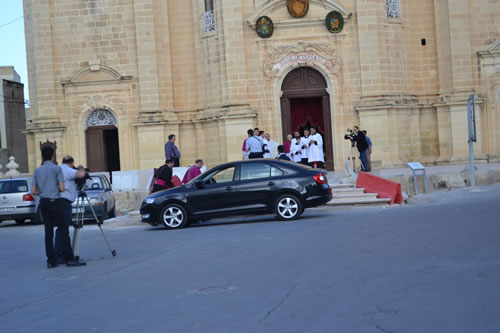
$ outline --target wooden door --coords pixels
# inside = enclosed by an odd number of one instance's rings
[[[282,86],[281,108],[282,118],[283,140],[286,140],[287,134],[294,134],[291,132],[300,129],[306,124],[319,127],[318,132],[323,136],[325,153],[325,162],[327,170],[334,170],[333,137],[331,122],[330,97],[327,90],[327,83],[322,74],[313,68],[306,67],[302,67],[294,70],[287,75],[284,80]]]
[[[86,132],[86,142],[87,164],[87,168],[89,168],[91,172],[97,172],[106,171],[104,144],[103,129],[99,127],[89,127]]]

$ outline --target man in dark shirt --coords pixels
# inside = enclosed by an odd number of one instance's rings
[[[54,163],[53,159],[55,151],[51,146],[42,148],[42,166],[36,169],[33,176],[32,185],[32,194],[40,196],[40,208],[45,227],[45,245],[47,260],[47,267],[52,268],[57,267],[56,256],[54,248],[54,232],[53,228],[61,222],[61,217],[59,213],[60,209],[60,193],[65,191],[63,173],[61,168]]]
[[[360,131],[358,126],[354,126],[353,128],[354,134],[354,138],[356,142],[357,148],[360,154],[360,159],[362,164],[361,167],[361,171],[366,171],[368,166],[367,155],[368,144],[366,140],[365,134],[361,131]]]
[[[170,159],[174,162],[173,166],[175,167],[179,167],[180,165],[180,157],[181,155],[176,145],[175,146],[176,137],[174,134],[170,134],[168,138],[169,141],[165,144],[165,157],[166,159]]]
[[[279,159],[288,161],[292,161],[290,159],[285,152],[285,150],[284,145],[279,145],[277,149],[279,156],[276,158]]]
[[[174,164],[172,160],[171,159],[167,159],[164,165],[159,168],[157,172],[157,180],[153,187],[153,192],[157,192],[166,189],[175,187],[173,183],[172,182],[172,178],[173,174],[172,169]]]

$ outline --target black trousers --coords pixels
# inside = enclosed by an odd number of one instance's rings
[[[56,262],[56,257],[54,247],[54,226],[58,226],[61,222],[60,207],[60,199],[52,199],[40,198],[40,208],[44,224],[45,232],[45,245],[47,260],[49,262]]]
[[[264,158],[263,157],[263,152],[250,152],[249,156],[247,157],[250,159]]]
[[[72,203],[68,200],[64,199],[60,199],[60,210],[61,222],[58,227],[55,236],[55,251],[57,259],[73,260],[73,252],[70,239],[69,232],[69,228],[72,224]]]
[[[175,158],[173,157],[171,158],[174,164],[173,167],[179,167],[180,165],[180,163],[179,158]]]

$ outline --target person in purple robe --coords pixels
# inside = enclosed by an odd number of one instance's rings
[[[202,169],[204,163],[203,162],[201,159],[197,159],[199,160],[196,160],[194,165],[189,168],[186,172],[183,178],[182,183],[185,184],[187,183],[201,174],[201,167]]]

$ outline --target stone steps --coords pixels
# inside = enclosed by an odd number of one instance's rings
[[[376,193],[364,193],[365,189],[363,188],[356,188],[351,185],[337,184],[331,186],[333,195],[333,199],[327,205],[341,206],[364,205],[386,205],[392,199],[386,198],[377,198],[378,194]]]

